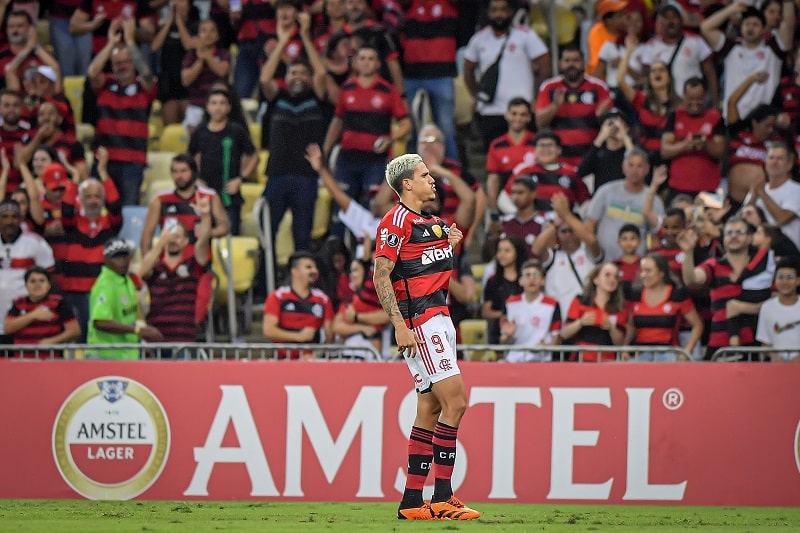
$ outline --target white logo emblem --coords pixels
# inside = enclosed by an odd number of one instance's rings
[[[429,265],[435,262],[448,259],[453,257],[453,252],[451,247],[443,248],[434,248],[432,247],[427,249],[423,250],[421,261],[422,265]]]

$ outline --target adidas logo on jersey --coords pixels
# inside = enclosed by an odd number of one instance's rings
[[[453,251],[451,247],[445,248],[430,248],[423,250],[421,261],[422,265],[429,265],[435,262],[453,258]]]
[[[427,229],[425,230],[424,231],[422,236],[425,237],[429,237],[430,235],[429,231]]]

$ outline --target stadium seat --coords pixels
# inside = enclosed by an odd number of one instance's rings
[[[95,129],[93,125],[86,123],[76,123],[76,137],[78,141],[86,147],[91,145],[94,139],[95,133]],[[87,151],[91,151],[88,148]]]
[[[171,180],[171,162],[176,154],[175,152],[155,151],[148,151],[147,158],[147,166],[144,172],[144,177],[141,188],[142,192],[148,193],[149,197],[150,184],[157,181],[167,180]]]
[[[189,140],[189,136],[184,127],[180,124],[171,124],[164,127],[159,142],[159,151],[166,151],[182,153],[187,151]]]
[[[145,191],[145,204],[149,205],[150,201],[161,192],[171,190],[175,188],[175,183],[170,179],[156,179],[156,180],[149,182],[146,190]]]
[[[249,130],[252,141],[257,150],[261,150],[262,132],[262,128],[261,124],[253,123],[249,123]]]
[[[556,32],[559,46],[565,46],[574,40],[577,27],[577,21],[575,16],[569,7],[557,4],[555,4],[556,12]],[[550,35],[550,31],[549,22],[546,14],[539,5],[531,5],[530,12],[530,25],[545,43],[549,43]]]
[[[255,122],[259,107],[259,101],[253,98],[242,98],[241,103],[244,114],[249,124]],[[256,145],[258,149],[261,146]]]
[[[471,123],[473,118],[473,109],[472,107],[473,99],[468,90],[464,81],[463,76],[460,76],[455,79],[455,123],[459,126],[465,126]]]
[[[259,157],[258,163],[256,171],[256,178],[257,182],[261,184],[265,184],[267,179],[266,170],[269,157],[269,150],[260,149],[258,153]]]
[[[489,354],[494,352],[468,350],[469,345],[484,344],[488,344],[488,321],[484,319],[465,319],[460,322],[459,326],[461,341],[461,349],[464,353],[464,360],[482,360]]]
[[[252,325],[253,303],[253,282],[258,271],[259,251],[259,243],[257,238],[245,236],[234,236],[230,238],[231,244],[231,249],[229,253],[226,237],[213,238],[212,243],[212,269],[218,281],[215,296],[216,301],[222,305],[228,305],[228,288],[229,278],[227,274],[228,265],[233,265],[233,288],[237,298],[242,300],[243,322],[243,332],[249,333]]]
[[[315,205],[314,215],[312,229],[312,239],[320,239],[328,233],[330,223],[332,198],[329,191],[325,187],[320,187],[318,191],[318,196]],[[276,260],[277,264],[283,266],[287,264],[289,256],[294,252],[294,242],[291,229],[292,219],[292,211],[287,211],[280,223],[277,231],[274,245],[276,250]]]
[[[254,208],[264,189],[263,185],[259,183],[243,183],[241,187],[240,191],[244,200],[241,211],[241,224],[240,233],[243,235],[257,237],[258,233],[252,214]]]
[[[136,247],[137,253],[140,247],[140,243],[143,226],[147,215],[147,206],[124,206],[122,210],[123,224],[118,236],[122,239],[132,241]]]
[[[471,270],[473,277],[475,281],[475,294],[476,292],[475,301],[477,302],[482,302],[483,290],[482,280],[486,268],[486,264],[484,263],[472,265]]]
[[[77,124],[81,123],[82,119],[83,93],[84,92],[85,76],[67,76],[63,78],[63,93],[68,100],[73,110],[75,122]]]

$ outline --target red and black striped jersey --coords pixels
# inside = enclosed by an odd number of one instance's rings
[[[800,86],[796,82],[796,74],[789,76],[784,76],[781,80],[776,96],[775,107],[783,112],[788,114],[791,124],[795,124],[795,122],[800,116]]]
[[[103,249],[106,242],[117,235],[122,225],[122,206],[118,191],[112,180],[103,180],[106,203],[106,208],[101,216],[93,221],[88,218],[79,210],[74,212],[72,216],[62,217],[65,231],[65,243],[63,255],[56,256],[56,279],[63,291],[89,293],[104,263]]]
[[[401,37],[405,69],[404,75],[409,78],[429,78],[452,77],[457,76],[456,63],[456,41],[458,10],[454,2],[447,0],[413,0],[410,6],[405,9],[405,23]]]
[[[96,55],[101,51],[108,41],[108,32],[112,21],[117,18],[134,18],[138,21],[147,17],[156,19],[154,10],[150,6],[148,0],[84,0],[78,9],[87,14],[90,21],[100,14],[106,15],[103,21],[92,33],[92,54]]]
[[[157,87],[156,82],[148,91],[138,80],[128,85],[122,85],[113,76],[106,74],[103,84],[96,92],[98,118],[96,128],[96,140],[98,145],[107,147],[111,161],[146,164],[147,147],[149,135],[148,122],[152,103],[155,98]]]
[[[22,185],[22,179],[20,171],[14,167],[14,146],[17,144],[28,144],[32,136],[29,126],[26,122],[19,122],[17,129],[9,129],[4,125],[0,127],[0,148],[4,148],[11,167],[8,174],[6,186],[6,193],[7,195]]]
[[[518,143],[514,142],[507,133],[492,141],[488,150],[486,167],[487,173],[497,173],[500,177],[500,187],[502,188],[506,186],[515,168],[520,165],[531,165],[535,164],[535,136],[532,132],[526,131],[522,140]]]
[[[686,290],[682,287],[668,285],[666,297],[655,305],[649,305],[646,301],[646,287],[633,294],[631,312],[636,333],[633,344],[640,345],[666,345],[679,346],[678,334],[681,317],[695,308]]]
[[[620,285],[622,286],[626,301],[627,302],[634,296],[633,291],[633,286],[639,276],[640,268],[640,257],[636,255],[635,260],[629,262],[620,257],[612,261],[618,268]]]
[[[298,331],[310,326],[318,331],[311,343],[319,343],[323,341],[329,342],[333,339],[323,339],[321,333],[324,329],[325,322],[333,319],[334,315],[333,307],[330,299],[322,290],[312,287],[307,298],[300,297],[289,285],[277,289],[269,294],[265,302],[263,312],[277,317],[279,328],[291,331]],[[297,349],[290,351],[282,351],[276,355],[280,358],[299,358],[301,354]]]
[[[510,195],[512,184],[517,177],[529,174],[535,176],[537,181],[536,196],[534,206],[537,211],[552,211],[551,197],[558,192],[565,194],[571,205],[580,204],[591,198],[591,194],[584,182],[579,176],[575,167],[565,164],[559,163],[545,167],[537,163],[529,166],[518,166],[511,177],[506,183],[505,190]]]
[[[160,193],[158,197],[160,204],[159,225],[163,228],[168,219],[176,219],[186,230],[186,235],[189,242],[184,252],[184,258],[193,255],[196,241],[196,227],[199,223],[201,217],[192,206],[196,201],[198,197],[208,197],[210,202],[213,203],[213,198],[217,192],[210,188],[202,186],[197,186],[195,194],[191,197],[187,199],[180,196],[176,190],[167,191]],[[211,258],[211,250],[209,250],[209,258]]]
[[[660,154],[662,134],[667,122],[667,114],[661,115],[652,111],[647,95],[642,91],[636,91],[633,100],[631,104],[637,112],[639,119],[639,123],[640,141],[643,149],[651,153],[656,153]]]
[[[17,56],[8,44],[0,46],[0,72],[5,73],[5,69]],[[17,70],[17,74],[20,80],[24,79],[24,73],[32,66],[38,66],[43,64],[32,51],[21,63]],[[2,31],[3,34],[5,42],[5,31]],[[6,86],[4,82],[2,86]]]
[[[586,75],[580,85],[573,87],[567,84],[563,76],[557,76],[543,82],[538,93],[535,107],[536,111],[544,109],[551,105],[556,90],[561,89],[566,91],[565,100],[558,110],[549,127],[560,136],[563,149],[562,154],[563,160],[574,166],[579,165],[583,155],[593,142],[599,130],[600,122],[596,114],[601,106],[610,105],[611,97],[608,89],[603,81]]]
[[[770,250],[766,248],[762,248],[753,253],[750,260],[738,279],[732,279],[733,269],[725,256],[718,258],[709,258],[698,266],[705,271],[709,284],[711,303],[711,328],[708,346],[717,348],[729,345],[730,331],[727,322],[726,304],[729,300],[736,299],[742,294],[744,286],[750,291],[751,301],[755,291],[761,291],[762,301],[769,298],[775,266],[774,259]],[[755,331],[754,327],[745,327],[740,330],[740,344],[745,345],[754,343]]]
[[[392,119],[399,120],[408,117],[408,111],[405,102],[395,87],[381,77],[376,77],[369,86],[363,86],[357,77],[352,77],[342,85],[335,111],[336,116],[343,120],[341,142],[341,150],[366,152],[374,155],[374,145],[379,137],[390,135]]]
[[[150,297],[150,308],[147,318],[148,323],[156,327],[164,336],[165,342],[194,342],[196,329],[194,312],[197,298],[199,281],[206,269],[196,261],[195,256],[190,256],[172,269],[161,259],[153,268],[152,272],[145,280],[148,286]]]
[[[31,300],[29,296],[22,296],[15,299],[8,313],[8,317],[17,317],[22,316],[42,306],[47,307],[54,315],[50,321],[43,321],[37,320],[13,334],[14,344],[38,344],[43,339],[55,336],[63,332],[67,324],[76,322],[72,308],[64,299],[62,295],[50,292],[43,300],[35,302]],[[34,358],[38,355],[34,352],[15,352],[14,357]],[[39,358],[51,358],[50,352],[44,350],[38,353]],[[54,351],[52,356],[59,358],[63,355],[61,351]]]
[[[767,150],[767,141],[762,141],[755,137],[752,133],[745,130],[742,130],[730,136],[728,152],[728,168],[732,168],[735,164],[748,163],[759,165],[763,165],[766,160]]]
[[[267,34],[275,34],[277,26],[276,13],[274,6],[274,2],[269,0],[247,0],[242,2],[241,21],[237,37],[239,41],[265,40]],[[212,1],[212,5],[216,3]]]
[[[598,307],[595,302],[579,294],[573,301],[567,314],[566,325],[578,320],[586,313],[591,312],[595,313],[595,321],[592,325],[584,326],[569,340],[572,345],[603,345],[610,346],[614,345],[609,331],[601,327],[607,314],[611,320],[614,327],[625,332],[628,319],[628,312],[624,310],[610,314],[604,309]],[[583,361],[612,360],[616,360],[616,352],[601,352],[585,351],[583,355]]]
[[[384,257],[395,263],[391,276],[391,280],[400,311],[409,327],[418,327],[436,314],[450,315],[447,303],[449,280],[455,267],[454,253],[448,241],[449,228],[441,218],[427,213],[416,213],[399,202],[384,217],[379,225],[376,240],[376,257]]]

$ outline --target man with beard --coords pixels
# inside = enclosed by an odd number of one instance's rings
[[[55,101],[43,101],[38,106],[36,122],[38,127],[30,142],[21,148],[21,160],[30,161],[38,147],[44,145],[53,147],[57,152],[62,162],[74,168],[81,180],[90,176],[83,145],[75,138],[74,133],[68,133],[62,128],[65,118],[69,113],[68,109],[63,103]]]
[[[22,111],[23,102],[21,97],[18,93],[7,90],[3,90],[0,94],[0,118],[2,122],[0,126],[0,148],[4,149],[11,166],[6,183],[6,195],[22,185],[22,177],[19,169],[15,167],[14,161],[15,145],[28,143],[31,137],[29,124],[20,120]]]
[[[35,265],[48,269],[52,269],[54,262],[52,250],[43,238],[33,233],[23,232],[20,226],[22,219],[21,209],[16,201],[9,199],[0,203],[0,316],[5,317],[15,298],[23,296],[27,293],[24,280],[24,276],[27,269]],[[2,323],[0,321],[0,344],[12,344],[13,340],[4,335]]]
[[[679,235],[678,242],[684,253],[682,269],[684,283],[690,288],[707,287],[710,293],[712,314],[710,333],[705,358],[709,361],[720,347],[738,345],[754,345],[758,313],[763,302],[770,298],[775,266],[773,254],[768,248],[752,248],[752,227],[738,216],[732,216],[725,224],[723,234],[724,254],[721,258],[712,257],[695,266],[695,250],[699,239],[694,227],[689,227]],[[737,332],[731,332],[729,321],[737,317],[740,327]],[[749,319],[741,320],[749,315]]]
[[[63,132],[75,136],[76,131],[74,113],[69,100],[62,91],[59,73],[48,65],[30,66],[25,72],[24,76],[27,83],[23,83],[18,76],[16,70],[9,68],[6,73],[6,82],[7,88],[23,94],[24,105],[22,117],[34,127],[41,126],[37,116],[44,102],[50,102],[61,108],[62,121],[59,125]]]
[[[476,33],[466,46],[463,77],[468,91],[476,101],[476,119],[484,145],[488,149],[493,140],[505,133],[507,129],[505,114],[509,103],[514,97],[521,97],[530,102],[534,101],[539,80],[551,76],[550,55],[546,46],[533,30],[526,26],[510,27],[514,13],[514,2],[510,0],[491,0],[488,11],[489,25]],[[478,79],[500,58],[495,94],[492,99],[479,99]]]
[[[536,124],[539,129],[549,128],[558,134],[563,144],[562,161],[576,167],[580,164],[582,155],[588,151],[599,131],[600,119],[612,107],[612,100],[606,84],[593,77],[584,75],[585,64],[581,50],[575,46],[567,46],[562,50],[559,62],[560,75],[543,82],[540,88],[535,107]]]
[[[752,74],[758,72],[765,72],[769,75],[765,81],[751,85],[737,103],[737,108],[740,117],[746,117],[761,104],[770,104],[780,83],[782,66],[787,53],[792,49],[795,27],[795,2],[783,0],[782,5],[781,25],[776,30],[765,32],[766,23],[763,13],[758,9],[745,3],[734,2],[706,19],[701,25],[702,35],[719,55],[724,58],[725,85],[724,86],[723,113],[727,119],[727,103],[732,93]],[[741,16],[740,39],[734,39],[727,37],[720,27],[735,15]]]
[[[332,324],[334,313],[331,301],[323,291],[312,286],[320,274],[314,256],[306,251],[297,251],[289,257],[290,280],[288,285],[280,287],[268,295],[264,305],[263,334],[271,343],[324,343],[333,341]],[[280,351],[276,354],[278,358],[313,358],[313,351],[291,351]]]
[[[200,216],[200,222],[197,226],[197,240],[193,254],[187,256],[184,249],[189,245],[188,230],[182,224],[175,224],[167,231],[163,231],[156,244],[141,261],[140,276],[147,282],[150,296],[150,307],[147,317],[149,323],[160,330],[166,342],[194,342],[196,329],[194,321],[192,317],[198,293],[199,282],[209,261],[209,252],[211,225],[211,203],[208,196],[201,196],[193,206]],[[174,355],[170,352],[161,354],[161,358],[168,358]]]
[[[693,77],[705,78],[715,108],[719,98],[718,79],[713,63],[711,50],[706,42],[698,35],[685,32],[683,28],[683,8],[676,2],[671,1],[662,4],[657,11],[655,29],[656,35],[639,47],[632,56],[629,66],[631,70],[645,75],[652,64],[662,63],[668,66],[676,94],[682,98],[684,94],[684,85],[687,80]]]
[[[142,254],[145,257],[152,247],[152,240],[157,226],[161,227],[163,232],[167,228],[179,224],[187,230],[186,235],[189,241],[183,253],[187,256],[193,255],[195,243],[197,242],[196,227],[202,218],[194,207],[202,196],[210,198],[212,218],[212,227],[209,238],[225,236],[231,227],[224,207],[219,196],[214,190],[197,184],[198,172],[196,161],[188,154],[178,154],[173,159],[171,165],[171,173],[175,186],[175,190],[163,192],[151,200],[142,230],[140,246]],[[200,282],[195,310],[195,321],[201,322],[206,313],[211,295],[213,276],[210,272],[205,274]]]
[[[58,65],[54,57],[37,43],[37,37],[36,28],[29,13],[23,10],[13,10],[6,19],[6,32],[7,44],[0,48],[0,72],[6,73],[11,71],[19,77],[21,73],[25,72],[30,65],[50,65],[57,73]],[[5,74],[0,82],[5,88]]]
[[[108,42],[96,56],[89,67],[87,75],[96,100],[98,117],[95,130],[97,143],[108,148],[110,156],[108,170],[117,187],[124,205],[138,205],[141,185],[146,162],[148,139],[148,123],[151,106],[156,94],[156,81],[147,61],[136,43],[136,20],[132,18],[112,20],[108,32]],[[110,58],[112,74],[104,74],[104,67]]]
[[[283,83],[274,78],[284,52],[293,35],[279,26],[277,45],[262,69],[260,80],[263,93],[272,110],[271,115],[268,147],[270,154],[266,170],[269,177],[263,195],[270,205],[271,227],[273,242],[279,225],[287,209],[293,211],[292,232],[296,250],[310,250],[314,210],[318,189],[318,174],[307,161],[303,149],[309,145],[322,143],[327,127],[324,110],[326,70],[311,38],[309,14],[303,13],[300,17],[300,33],[309,63],[301,59],[294,59],[288,67]]]
[[[62,215],[60,221],[63,228],[63,235],[48,238],[53,246],[57,266],[56,282],[64,292],[65,299],[72,307],[81,328],[80,342],[85,342],[88,330],[89,306],[89,293],[104,263],[103,248],[106,242],[117,235],[122,225],[122,207],[119,194],[107,171],[108,156],[106,150],[101,148],[98,152],[98,170],[101,180],[90,178],[83,181],[78,188],[78,206],[73,206],[65,201],[60,207]],[[53,173],[66,174],[61,166],[56,163],[48,166],[44,173],[48,181]]]

